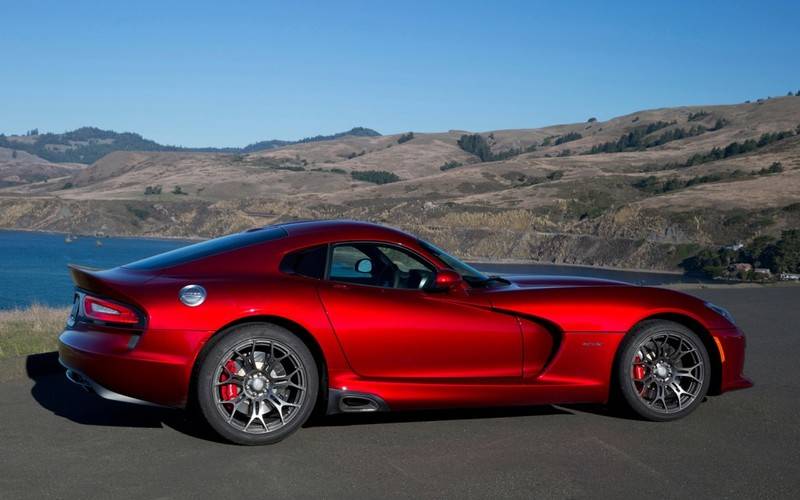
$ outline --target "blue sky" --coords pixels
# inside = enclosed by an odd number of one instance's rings
[[[800,90],[800,2],[574,2],[494,1],[310,2],[292,1],[92,2],[74,1],[32,2],[0,0],[0,44],[3,53],[0,74],[0,132],[17,133],[32,128],[58,132],[84,125],[136,132],[163,143],[191,146],[235,146],[272,138],[292,139],[367,125],[384,133],[457,129],[478,130],[532,127],[585,120],[592,115],[604,119],[641,109],[680,105],[730,103]]]

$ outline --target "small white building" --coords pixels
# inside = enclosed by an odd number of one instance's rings
[[[738,251],[744,248],[744,244],[740,242],[736,242],[736,243],[729,245],[724,246],[723,248],[727,250],[736,251]]]

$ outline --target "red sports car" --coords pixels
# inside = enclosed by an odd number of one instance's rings
[[[675,291],[586,278],[485,275],[429,243],[398,230],[355,221],[288,222],[199,243],[105,271],[71,267],[76,287],[73,308],[58,348],[69,378],[107,398],[175,407],[195,407],[221,436],[239,444],[275,443],[300,427],[316,407],[331,413],[458,407],[622,402],[643,418],[662,421],[677,419],[693,411],[709,393],[715,394],[752,385],[742,374],[746,339],[726,310]]]

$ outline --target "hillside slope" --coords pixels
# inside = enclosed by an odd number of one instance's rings
[[[703,246],[720,245],[800,226],[800,97],[786,97],[735,105],[682,107],[641,111],[602,122],[594,121],[534,129],[486,131],[474,136],[465,131],[377,136],[344,136],[333,140],[298,143],[252,153],[118,152],[105,156],[87,168],[70,172],[67,178],[16,183],[0,189],[0,227],[165,236],[212,236],[240,229],[295,218],[348,217],[378,221],[413,231],[470,258],[507,259],[669,269]]]
[[[289,145],[329,141],[351,136],[375,137],[381,134],[373,130],[362,127],[355,127],[348,131],[327,135],[319,135],[294,141],[280,140],[269,140],[261,141],[239,148],[232,147],[224,148],[207,147],[193,148],[165,145],[144,138],[138,134],[127,132],[120,133],[93,127],[82,127],[78,129],[62,133],[39,133],[37,128],[24,135],[0,135],[0,147],[23,151],[51,162],[62,163],[75,163],[90,164],[109,154],[122,151],[237,153],[248,153],[276,148]]]

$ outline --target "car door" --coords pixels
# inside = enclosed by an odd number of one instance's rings
[[[348,243],[332,245],[328,261],[328,272],[319,289],[321,299],[351,367],[359,375],[370,378],[434,380],[495,380],[522,377],[522,338],[519,326],[515,318],[492,311],[487,300],[464,291],[433,291],[425,289],[426,283],[433,279],[434,267],[423,258],[399,247],[381,243]]]

